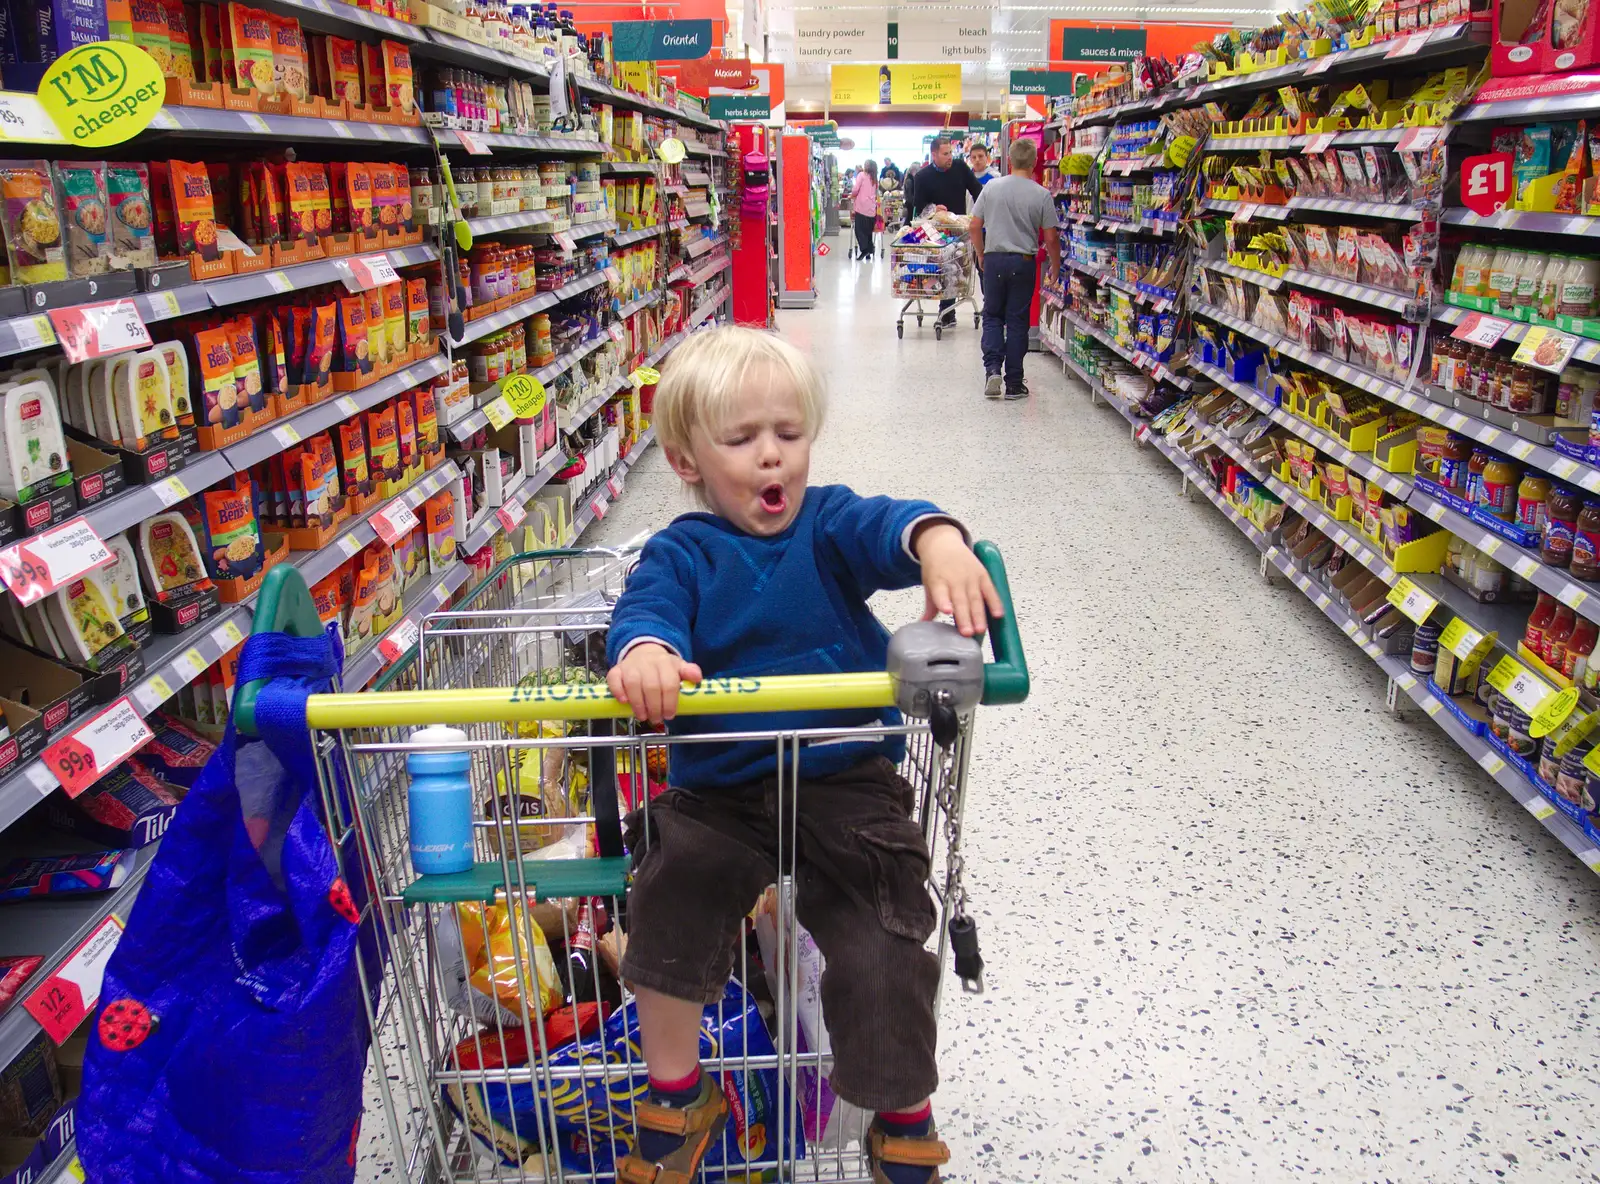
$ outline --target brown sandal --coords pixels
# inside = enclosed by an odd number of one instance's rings
[[[653,1163],[642,1158],[636,1149],[617,1165],[617,1184],[691,1184],[696,1179],[701,1162],[711,1144],[721,1136],[728,1114],[728,1102],[709,1074],[704,1074],[700,1098],[684,1108],[668,1107],[646,1101],[635,1102],[635,1118],[639,1128],[683,1138],[684,1144],[659,1162]]]
[[[874,1125],[869,1132],[868,1153],[873,1172],[872,1179],[875,1184],[891,1184],[879,1166],[881,1163],[934,1168],[927,1184],[940,1184],[941,1177],[937,1169],[950,1160],[949,1148],[937,1138],[936,1130],[931,1127],[926,1137],[900,1137],[888,1135],[880,1126]]]

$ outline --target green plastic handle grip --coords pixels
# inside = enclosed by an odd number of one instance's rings
[[[992,542],[981,540],[974,544],[974,551],[987,570],[999,593],[1006,613],[1000,618],[990,617],[988,633],[995,661],[984,666],[984,689],[981,702],[986,705],[1013,705],[1023,702],[1028,697],[1030,680],[1004,562],[998,547]]]
[[[291,564],[282,563],[267,572],[259,589],[253,612],[252,633],[279,632],[302,638],[318,637],[323,633],[323,626],[303,573]],[[237,689],[234,699],[233,717],[236,731],[245,736],[256,736],[255,711],[257,694],[264,680],[250,681]]]

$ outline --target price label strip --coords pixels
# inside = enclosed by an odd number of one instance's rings
[[[153,734],[128,697],[124,696],[109,707],[45,750],[43,757],[46,765],[59,780],[69,797],[77,797],[91,784],[153,738]]]
[[[1423,625],[1439,602],[1409,578],[1402,577],[1388,593],[1387,600],[1416,624]]]
[[[418,526],[419,522],[412,508],[403,499],[396,499],[380,510],[372,514],[371,521],[378,535],[392,547],[399,544]]]
[[[98,1004],[106,967],[123,933],[123,922],[114,915],[105,918],[74,952],[22,1004],[58,1046],[64,1044]]]
[[[1512,326],[1511,321],[1472,312],[1451,333],[1452,337],[1486,349],[1494,347]]]
[[[1536,715],[1544,705],[1546,700],[1555,698],[1556,694],[1549,686],[1509,655],[1500,660],[1486,678],[1491,686],[1506,696],[1517,708],[1530,716]]]
[[[24,605],[29,605],[86,573],[113,562],[111,553],[86,519],[78,518],[0,552],[0,578]]]
[[[148,348],[152,343],[151,335],[133,299],[125,299],[53,310],[48,314],[69,362],[76,364],[88,359],[139,348]]]
[[[502,395],[484,406],[483,411],[491,426],[497,431],[503,428],[513,421],[516,417],[509,401]]]
[[[351,291],[360,291],[398,282],[400,277],[386,255],[376,254],[352,258],[349,262],[349,272],[341,277],[347,289]]]
[[[420,636],[420,630],[416,621],[408,618],[395,627],[380,643],[379,650],[388,663],[392,663],[418,643]]]
[[[502,527],[508,534],[516,529],[526,518],[526,512],[523,502],[515,499],[502,505],[496,512],[496,516]]]

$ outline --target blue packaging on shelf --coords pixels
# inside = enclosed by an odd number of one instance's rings
[[[1483,736],[1486,730],[1484,722],[1464,712],[1448,693],[1429,677],[1426,681],[1430,689],[1446,711],[1459,723],[1473,735]]]
[[[85,854],[16,859],[0,869],[0,903],[33,899],[48,896],[80,895],[115,890],[127,881],[136,859],[134,850],[114,850]]]
[[[1600,450],[1589,446],[1586,441],[1576,441],[1555,432],[1550,439],[1550,447],[1563,456],[1586,463],[1595,464],[1600,456]]]

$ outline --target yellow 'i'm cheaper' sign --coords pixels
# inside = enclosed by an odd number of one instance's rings
[[[165,81],[160,67],[147,52],[129,43],[105,41],[80,46],[53,62],[38,87],[37,97],[68,143],[83,147],[102,147],[124,142],[144,130],[164,104]]]

